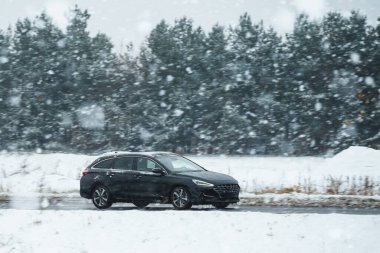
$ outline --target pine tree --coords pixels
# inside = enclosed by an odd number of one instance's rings
[[[322,37],[320,31],[320,27],[318,23],[310,21],[308,15],[302,14],[296,19],[294,30],[287,38],[287,65],[285,69],[286,75],[285,80],[288,107],[289,111],[287,122],[288,134],[293,141],[296,152],[304,152],[301,150],[311,150],[316,149],[320,152],[325,140],[324,134],[328,133],[327,126],[327,121],[321,118],[324,111],[328,109],[322,107],[323,103],[319,100],[324,99],[324,93],[327,89],[327,80],[320,71],[322,52]]]
[[[179,149],[184,150],[190,150],[197,138],[193,129],[199,112],[198,105],[198,93],[201,81],[201,73],[204,67],[202,62],[202,58],[204,54],[204,42],[205,36],[201,28],[194,29],[192,21],[185,18],[176,21],[173,27],[169,26],[163,21],[153,30],[148,39],[148,47],[145,52],[145,60],[146,66],[149,70],[146,76],[146,80],[143,88],[146,94],[151,97],[145,99],[148,105],[144,111],[144,115],[152,115],[148,112],[154,110],[154,114],[159,120],[152,125],[145,128],[149,131],[157,130],[158,134],[152,142],[156,148],[160,147],[171,150]]]
[[[113,83],[115,61],[115,57],[111,52],[113,46],[109,39],[104,34],[98,34],[92,39],[87,29],[87,25],[90,15],[87,10],[83,11],[76,7],[74,8],[66,33],[65,48],[65,77],[63,99],[67,105],[63,113],[70,123],[65,129],[67,143],[76,149],[84,150],[88,149],[92,150],[102,148],[106,145],[108,141],[103,133],[106,127],[107,117],[111,115],[108,110],[104,105],[111,100],[113,91],[112,86],[117,91],[118,87],[117,82]],[[88,119],[85,115],[94,115],[93,120]],[[112,108],[112,103],[108,106]],[[87,123],[90,120],[91,124]]]
[[[12,130],[11,126],[15,125],[12,123],[13,118],[10,112],[11,110],[10,100],[12,100],[11,92],[12,84],[12,78],[10,56],[10,42],[11,40],[9,32],[4,32],[0,29],[0,133],[2,137],[0,140],[0,148],[5,147],[11,142]]]
[[[232,55],[228,50],[228,39],[226,35],[224,27],[219,25],[215,25],[207,36],[205,46],[206,53],[203,58],[206,66],[202,73],[203,73],[202,82],[200,85],[198,93],[199,99],[199,108],[198,117],[195,122],[194,129],[199,140],[198,147],[198,152],[206,152],[208,153],[221,152],[220,148],[224,145],[222,141],[225,130],[220,126],[222,123],[223,112],[222,108],[226,105],[226,97],[228,88],[232,80],[232,70],[231,65],[232,59]]]
[[[271,28],[266,28],[262,22],[254,23],[247,13],[241,16],[237,25],[228,29],[216,24],[207,34],[189,18],[177,19],[172,26],[163,20],[154,28],[137,55],[129,45],[129,51],[120,55],[115,54],[110,38],[101,33],[91,36],[87,27],[90,16],[88,11],[74,7],[67,30],[60,30],[45,13],[19,21],[7,31],[0,32],[0,148],[14,150],[51,150],[93,152],[116,149],[133,150],[163,150],[192,153],[269,154],[318,155],[339,151],[351,145],[379,146],[380,111],[379,107],[380,59],[380,27],[368,25],[366,17],[355,11],[346,17],[337,12],[328,13],[321,21],[312,21],[304,13],[296,19],[294,30],[283,39]]]

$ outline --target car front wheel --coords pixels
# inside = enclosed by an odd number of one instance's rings
[[[174,208],[178,210],[183,210],[191,208],[192,204],[190,198],[190,194],[188,190],[186,188],[182,187],[176,187],[172,192],[171,197]]]
[[[102,185],[98,185],[94,190],[92,194],[92,200],[94,205],[99,209],[104,209],[109,208],[112,204],[110,191],[104,186]]]

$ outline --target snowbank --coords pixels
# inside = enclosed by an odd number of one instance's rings
[[[370,148],[357,146],[353,146],[339,153],[332,158],[327,161],[325,167],[335,172],[343,172],[354,173],[358,171],[364,174],[369,175],[379,175],[380,167],[380,150],[375,150]]]
[[[0,252],[31,252],[62,252],[66,253],[75,252],[163,252],[167,253],[176,252],[201,252],[206,251],[210,253],[231,252],[247,253],[260,252],[282,253],[287,252],[330,253],[343,252],[348,253],[377,252],[380,247],[380,216],[376,215],[308,214],[275,214],[251,212],[229,211],[141,211],[137,210],[121,211],[46,211],[16,210],[0,210],[0,223],[4,229],[0,229]]]

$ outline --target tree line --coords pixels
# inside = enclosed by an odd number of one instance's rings
[[[313,20],[303,13],[295,20],[293,32],[280,36],[273,28],[264,26],[263,22],[253,22],[249,14],[242,14],[236,26],[225,27],[217,24],[209,31],[194,26],[193,21],[187,17],[176,20],[171,24],[164,20],[153,29],[137,52],[129,45],[124,53],[115,53],[111,39],[102,33],[91,35],[87,28],[90,13],[77,7],[72,10],[69,24],[65,30],[58,28],[47,14],[43,13],[32,19],[26,18],[0,33],[0,149],[11,151],[53,151],[94,153],[109,150],[160,150],[191,153],[227,154],[300,155],[321,155],[337,152],[351,145],[363,145],[378,148],[380,144],[380,27],[368,24],[366,17],[355,11],[346,17],[338,12],[330,12],[320,20]]]

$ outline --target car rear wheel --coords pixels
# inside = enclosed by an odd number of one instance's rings
[[[229,204],[230,203],[213,203],[215,204],[211,204],[216,208],[219,209],[223,209],[227,207]]]
[[[140,208],[144,208],[149,205],[149,202],[148,201],[140,200],[133,200],[132,202],[136,207]]]
[[[188,190],[186,188],[182,187],[176,187],[172,192],[171,197],[172,203],[175,209],[179,210],[183,210],[191,208],[192,204],[190,198],[190,194]]]
[[[110,191],[104,186],[102,185],[98,185],[98,187],[97,185],[93,191],[92,195],[92,199],[93,203],[98,209],[104,209],[109,208],[112,204]]]

